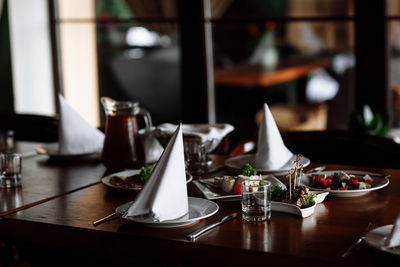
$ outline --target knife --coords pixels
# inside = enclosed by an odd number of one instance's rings
[[[188,239],[193,241],[198,237],[204,233],[215,227],[231,220],[232,220],[237,217],[237,213],[233,213],[231,214],[226,216],[221,219],[215,223],[212,224],[199,229],[190,234],[189,234],[186,236]]]

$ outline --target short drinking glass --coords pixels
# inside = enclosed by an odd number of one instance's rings
[[[0,152],[3,153],[9,153],[13,151],[14,147],[14,131],[12,130],[0,130]]]
[[[271,183],[268,181],[264,181],[260,182],[256,181],[246,180],[241,183],[242,197],[242,216],[244,220],[249,221],[263,221],[271,218]]]
[[[22,176],[21,169],[22,171],[21,161],[21,157],[19,154],[13,153],[3,153],[1,154],[0,155],[0,188],[9,188],[19,186],[22,184]]]
[[[192,173],[199,174],[201,174],[206,170],[207,166],[207,158],[206,147],[204,143],[202,142],[200,138],[192,137],[184,137],[184,149],[186,166],[188,171]]]

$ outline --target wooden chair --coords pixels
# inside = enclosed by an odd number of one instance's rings
[[[365,133],[343,130],[326,130],[322,131],[291,131],[282,133],[282,138],[286,146],[294,153],[298,153],[307,157],[313,162],[332,164],[339,164],[400,169],[400,145],[391,139],[379,136],[371,135]],[[257,140],[254,138],[244,140],[234,147],[229,154],[230,157],[237,156],[246,153],[255,153],[257,147],[256,144]],[[253,149],[245,149],[250,146]]]
[[[14,130],[14,139],[23,141],[44,142],[56,142],[58,139],[58,120],[54,117],[40,115],[28,114],[2,113],[0,115],[0,130]]]
[[[400,168],[400,145],[391,139],[379,136],[371,135],[365,133],[342,130],[326,130],[324,131],[286,132],[282,133],[282,137],[287,147],[294,153],[300,153],[309,158],[314,162],[340,164],[346,164],[360,166],[366,166],[388,168]]]

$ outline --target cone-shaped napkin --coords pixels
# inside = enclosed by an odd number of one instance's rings
[[[264,111],[264,115],[259,128],[257,150],[255,157],[254,163],[254,167],[260,169],[273,170],[277,170],[284,166],[291,158],[293,154],[285,145],[283,141],[275,121],[271,113],[267,104],[264,104],[263,111]]]
[[[73,155],[94,153],[101,152],[104,140],[104,134],[100,131],[92,126],[83,118],[67,103],[63,97],[59,94],[60,113],[59,128],[59,151],[60,155]]]
[[[148,215],[155,221],[162,221],[175,219],[183,216],[188,213],[188,202],[185,167],[183,142],[182,129],[182,125],[180,124],[171,139],[154,168],[147,182],[129,209],[122,217],[127,217],[141,215]]]
[[[388,237],[387,238],[384,242],[383,246],[386,248],[390,248],[400,246],[400,214],[399,214]]]

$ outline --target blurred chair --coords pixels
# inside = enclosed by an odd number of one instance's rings
[[[292,131],[280,133],[284,142],[290,151],[296,154],[301,154],[309,158],[313,162],[332,164],[337,164],[386,168],[400,169],[400,145],[389,138],[358,132],[343,130],[325,130],[323,131]],[[257,148],[256,143],[256,138],[246,139],[241,142],[232,149],[229,155],[231,157],[247,153],[255,153]],[[252,149],[246,149],[247,146]]]
[[[45,142],[56,142],[58,139],[58,120],[54,117],[40,115],[28,114],[2,113],[0,113],[0,130],[14,130],[14,139],[22,141]]]
[[[302,103],[295,104],[274,104],[270,105],[270,109],[278,127],[281,132],[286,131],[298,131],[325,130],[327,125],[327,118],[328,108],[326,104]],[[263,111],[259,110],[255,116],[255,121],[257,126],[259,126],[263,116]]]
[[[309,158],[313,162],[337,164],[344,164],[362,166],[389,168],[400,168],[400,145],[391,139],[359,132],[355,132],[344,130],[328,130],[324,131],[306,131],[286,132],[282,133],[282,137],[287,147],[294,153],[299,153]]]

